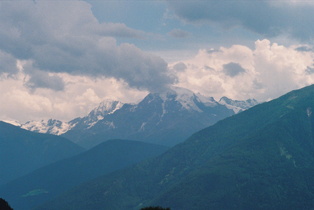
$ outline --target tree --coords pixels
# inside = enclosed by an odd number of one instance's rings
[[[10,206],[7,201],[1,198],[0,199],[0,209],[3,210],[13,210]]]

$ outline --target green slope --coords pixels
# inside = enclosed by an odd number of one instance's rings
[[[1,167],[0,174],[0,185],[17,178],[45,165],[77,154],[83,151],[83,149],[67,139],[58,136],[34,133],[0,121],[0,163]]]
[[[151,161],[139,164],[133,168],[102,177],[70,191],[42,208],[43,209],[138,209],[143,206],[154,205],[167,206],[175,210],[208,209],[309,209],[314,208],[314,117],[312,113],[314,109],[314,85],[299,90],[291,92],[273,101],[258,105],[244,112],[221,121],[216,124],[193,135],[186,141]]]
[[[4,186],[0,188],[0,195],[4,197],[9,201],[11,205],[18,209],[29,209],[46,201],[52,198],[73,186],[81,184],[96,177],[130,166],[143,160],[149,158],[156,156],[166,151],[168,148],[163,146],[140,142],[127,140],[109,140],[85,152],[71,158],[59,161],[39,169]]]

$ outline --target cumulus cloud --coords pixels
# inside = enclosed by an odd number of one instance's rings
[[[164,87],[175,82],[175,75],[168,75],[167,63],[159,57],[145,53],[135,46],[128,44],[117,44],[115,37],[122,37],[141,38],[146,35],[144,32],[132,29],[121,23],[99,23],[93,15],[89,4],[82,1],[25,1],[11,2],[5,1],[0,3],[0,47],[4,52],[13,56],[17,59],[31,61],[34,69],[45,72],[54,73],[58,73],[65,72],[74,75],[84,75],[92,77],[113,77],[124,81],[128,83],[130,87],[148,90],[154,90]],[[57,90],[62,90],[62,81],[57,77],[38,72],[32,75],[28,85],[34,88],[38,87],[51,88]],[[44,84],[49,79],[53,83]]]
[[[235,99],[242,99],[255,98],[262,101],[273,99],[292,90],[313,84],[314,80],[313,68],[314,54],[312,51],[301,51],[297,50],[298,46],[292,46],[286,47],[266,40],[256,40],[254,50],[242,45],[234,45],[228,48],[222,47],[216,51],[200,50],[196,56],[188,60],[178,62],[171,64],[171,68],[175,71],[176,65],[186,65],[185,71],[176,71],[178,76],[178,85],[209,96],[213,96],[219,99],[220,97],[225,96]]]
[[[19,72],[14,78],[10,78],[0,81],[0,87],[1,91],[0,98],[0,120],[18,120],[21,122],[25,122],[29,120],[56,119],[66,121],[71,120],[79,116],[85,116],[102,101],[106,99],[117,100],[128,103],[132,103],[137,102],[145,96],[147,92],[129,88],[128,84],[117,80],[113,78],[108,79],[104,78],[99,78],[95,79],[83,76],[75,76],[64,73],[58,73],[54,75],[63,78],[64,86],[64,91],[56,91],[46,88],[39,88],[30,90],[25,84],[25,78],[30,77],[22,72]]]
[[[227,28],[240,26],[257,33],[271,37],[277,36],[283,34],[287,34],[304,41],[309,41],[313,38],[314,30],[313,24],[314,18],[312,14],[314,7],[313,1],[289,1],[291,0],[282,1],[262,0],[264,1],[256,0],[248,1],[244,0],[224,1],[209,0],[205,1],[200,0],[194,1],[173,1],[169,0],[168,3],[170,7],[175,13],[177,17],[187,22],[194,23],[204,23],[217,24]]]

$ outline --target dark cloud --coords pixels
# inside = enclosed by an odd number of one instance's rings
[[[51,89],[55,91],[60,91],[64,90],[65,86],[65,84],[62,78],[61,77],[51,73],[44,71],[42,71],[38,69],[33,66],[32,62],[28,62],[23,65],[23,72],[28,76],[24,79],[25,81],[24,85],[32,91],[37,90],[35,89],[39,88]]]
[[[187,68],[187,66],[182,62],[180,62],[176,64],[173,66],[173,69],[179,72],[182,72],[186,70]]]
[[[297,51],[302,52],[312,52],[313,50],[314,49],[308,46],[301,46],[294,49]]]
[[[305,71],[307,74],[314,74],[314,67],[312,67],[308,66]]]
[[[159,57],[145,53],[133,45],[127,44],[117,44],[114,37],[132,37],[139,38],[143,37],[144,33],[127,27],[123,24],[105,23],[99,23],[90,10],[90,5],[82,1],[39,1],[35,3],[31,1],[19,1],[14,3],[5,1],[0,3],[0,49],[14,56],[19,59],[31,60],[33,64],[33,68],[45,72],[64,72],[75,75],[84,75],[94,77],[112,77],[123,80],[132,87],[140,89],[151,90],[171,84],[177,79],[173,76],[168,74],[167,63]],[[28,87],[44,87],[43,81],[48,81],[50,79],[53,83],[48,83],[45,88],[50,88],[56,90],[62,90],[62,82],[56,77],[49,76],[45,73],[32,75]]]
[[[64,90],[65,85],[63,80],[61,77],[54,75],[50,75],[46,72],[39,71],[35,71],[30,75],[30,79],[24,85],[32,90],[34,90],[38,88],[44,88],[51,89],[55,91],[60,91]]]
[[[7,73],[9,76],[12,75],[16,74],[18,71],[16,63],[17,62],[15,58],[10,55],[10,54],[3,52],[0,49],[0,75],[4,73]]]
[[[179,29],[174,29],[168,33],[170,36],[177,38],[185,38],[189,36],[189,33],[186,31]]]
[[[223,67],[223,71],[227,76],[234,77],[242,73],[246,72],[246,71],[240,64],[232,62],[231,62],[227,64],[224,64]]]
[[[249,1],[245,0],[221,1],[213,0],[201,1],[203,0],[193,1],[173,1],[169,0],[168,3],[177,16],[185,21],[193,23],[213,23],[218,24],[224,27],[228,27],[241,26],[254,32],[271,37],[283,34],[288,34],[301,40],[308,41],[313,37],[314,31],[314,27],[313,23],[314,19],[313,13],[314,5],[311,1],[306,2],[306,1],[295,2],[289,1],[253,0]]]

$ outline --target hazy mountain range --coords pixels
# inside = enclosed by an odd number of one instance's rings
[[[89,150],[85,151],[66,139],[58,136],[34,133],[6,123],[0,123],[2,151],[6,156],[1,157],[4,165],[9,168],[13,165],[25,164],[26,169],[28,157],[33,157],[29,151],[34,151],[35,160],[64,151],[74,151],[65,159],[54,160],[42,166],[31,167],[27,175],[19,174],[20,178],[0,184],[0,196],[7,199],[13,208],[54,210],[65,209],[112,209],[137,210],[146,206],[160,206],[169,207],[173,210],[226,209],[311,209],[314,205],[314,117],[312,113],[314,108],[314,85],[299,90],[293,91],[277,99],[257,105],[247,110],[231,116],[195,133],[170,149],[159,145],[135,141],[117,140],[106,141]],[[216,113],[227,110],[223,103],[233,106],[227,98],[222,98],[220,103],[209,99],[206,106],[203,98],[199,103],[200,96],[186,97],[194,102],[184,100],[176,94],[150,94],[138,105],[129,105],[124,109],[124,105],[107,115],[87,130],[94,128],[98,124],[125,109],[124,116],[138,109],[149,114],[151,109],[156,110],[163,103],[168,112],[174,106],[183,110],[184,115],[190,110],[196,113],[209,114],[213,107]],[[44,139],[53,137],[52,143]],[[231,103],[244,104],[240,100]],[[16,142],[14,145],[2,142]],[[91,138],[100,136],[90,134]],[[61,158],[59,154],[54,159]],[[174,119],[173,115],[167,113]]]
[[[244,101],[238,101],[223,97],[218,101],[211,97],[206,97],[183,88],[173,87],[171,89],[161,93],[152,93],[146,96],[143,100],[136,104],[124,104],[118,101],[104,101],[86,116],[81,118],[77,118],[67,122],[62,122],[57,120],[39,121],[41,122],[31,121],[19,126],[25,129],[42,133],[49,133],[57,135],[61,135],[84,147],[89,148],[98,144],[103,141],[116,138],[123,139],[131,139],[171,146],[181,142],[195,132],[229,116],[247,109],[257,104],[257,100],[251,99]]]

